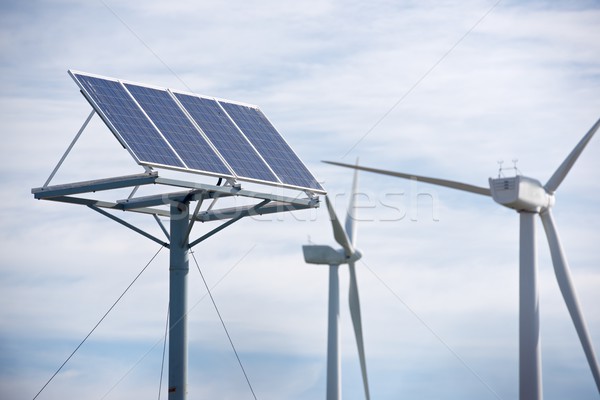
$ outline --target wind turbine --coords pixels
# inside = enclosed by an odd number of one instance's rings
[[[497,203],[517,211],[520,216],[520,248],[519,263],[520,267],[519,344],[519,392],[521,400],[542,399],[541,370],[541,360],[539,336],[539,315],[536,252],[535,245],[535,214],[540,216],[547,238],[558,284],[578,335],[597,387],[600,393],[600,372],[596,358],[570,275],[568,263],[562,248],[551,210],[555,203],[554,194],[586,146],[600,126],[599,119],[576,146],[554,173],[544,186],[538,180],[523,176],[489,178],[489,189],[453,181],[335,162],[325,161],[330,164],[408,179],[412,179],[424,182],[486,196],[491,196]]]
[[[370,399],[368,383],[362,329],[360,306],[355,266],[355,262],[361,258],[362,254],[355,247],[356,240],[355,213],[355,200],[357,192],[357,170],[354,174],[351,196],[345,223],[345,231],[341,224],[328,197],[326,195],[326,203],[332,224],[335,239],[343,248],[336,250],[326,245],[303,245],[303,251],[305,262],[313,264],[329,265],[329,290],[327,368],[327,400],[341,400],[341,387],[339,331],[339,281],[338,272],[340,264],[348,264],[350,274],[349,293],[349,306],[356,339],[366,400]]]

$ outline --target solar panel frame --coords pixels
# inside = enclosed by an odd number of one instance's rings
[[[120,143],[131,155],[138,164],[144,166],[162,168],[186,172],[251,182],[321,194],[327,193],[316,180],[314,176],[303,163],[291,147],[258,106],[252,104],[177,90],[136,82],[68,69],[69,74],[80,88],[82,93]],[[166,91],[212,150],[229,170],[228,174],[191,168],[186,164],[180,155],[129,90],[126,85],[130,85],[162,91]],[[119,130],[105,113],[101,105],[96,102],[77,76],[93,78],[119,84],[128,97],[136,106],[138,111],[142,113],[147,121],[164,142],[165,147],[174,155],[181,165],[164,164],[145,160],[139,157]],[[216,102],[237,130],[242,140],[249,144],[271,172],[276,180],[268,180],[258,179],[237,174],[232,166],[193,118],[190,113],[176,97],[177,93],[184,95],[188,95]],[[274,131],[316,183],[316,187],[296,185],[284,182],[261,153],[248,138],[225,109],[221,103],[227,103],[240,106],[249,107],[258,111],[268,122]]]
[[[265,161],[261,154],[257,151],[253,145],[243,134],[222,107],[216,98],[209,96],[200,95],[193,93],[168,89],[176,100],[187,113],[189,117],[199,129],[203,133],[225,160],[239,179],[246,181],[273,185],[274,184],[279,186],[283,184],[276,173],[272,169],[270,165]],[[186,105],[178,95],[192,97],[196,99],[205,100],[212,102],[222,111],[224,116],[235,132],[242,140],[239,144],[245,145],[251,150],[258,161],[265,167],[275,180],[268,180],[257,177],[251,177],[239,170],[237,166],[229,161],[238,161],[232,159],[224,154],[223,150],[229,150],[221,147],[216,143],[212,136],[209,136],[209,132],[203,128],[195,116],[190,107]]]
[[[219,100],[221,106],[244,135],[249,142],[251,142],[256,149],[266,162],[271,166],[272,170],[276,173],[283,185],[303,190],[308,189],[318,193],[325,193],[325,191],[313,174],[297,155],[293,149],[258,106],[229,100]],[[280,170],[280,165],[274,165],[273,161],[280,161],[284,158],[277,157],[273,158],[262,149],[258,147],[260,143],[255,143],[254,137],[247,137],[251,130],[243,127],[236,120],[227,109],[224,104],[230,104],[233,106],[249,108],[255,111],[259,117],[262,117],[266,123],[264,126],[270,130],[274,138],[281,140],[280,144],[284,146],[289,155],[293,157],[289,160],[295,162],[297,166],[303,169],[302,176],[297,175],[296,177],[302,179],[308,179],[313,181],[309,184],[304,185],[290,182],[288,174],[281,174],[286,171],[287,167],[283,166]]]
[[[168,89],[156,86],[144,84],[144,85],[121,80],[121,82],[139,106],[162,134],[165,139],[186,165],[187,169],[203,174],[207,174],[215,176],[231,178],[237,178],[237,176],[230,166],[225,161],[220,153],[211,142],[198,128],[189,118],[188,114],[174,98]],[[174,124],[167,124],[171,126],[165,128],[165,124],[154,120],[158,119],[149,114],[150,110],[136,96],[129,88],[134,87],[144,90],[150,90],[157,91],[166,95],[172,104],[185,120],[189,124],[189,128],[194,129],[192,133],[196,133],[203,143],[207,146],[210,151],[209,156],[214,156],[218,161],[227,171],[212,171],[205,168],[199,168],[190,164],[194,162],[197,166],[198,160],[190,159],[189,153],[196,148],[201,146],[194,146],[194,143],[188,143],[190,149],[180,149],[181,138],[173,137],[175,132],[171,131]],[[177,117],[171,116],[172,121]],[[197,150],[202,151],[202,149]]]
[[[139,165],[143,165],[182,170],[186,170],[185,165],[176,152],[171,149],[172,154],[180,161],[181,166],[160,163],[144,160],[131,146],[117,127],[113,123],[112,118],[106,115],[103,107],[95,100],[94,95],[90,94],[85,84],[81,82],[77,75],[107,81],[118,84],[137,108],[137,111],[143,114],[148,121],[153,127],[155,131],[169,148],[169,144],[164,138],[158,129],[154,126],[145,113],[131,96],[126,89],[118,79],[110,78],[98,75],[72,70],[67,71],[79,87],[83,95],[109,128],[113,134],[124,148],[129,152],[134,159]]]

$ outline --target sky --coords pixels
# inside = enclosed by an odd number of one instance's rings
[[[346,214],[352,171],[321,163],[326,160],[346,162],[455,180],[481,186],[498,174],[498,160],[509,169],[515,159],[520,173],[545,182],[600,115],[600,4],[596,1],[325,1],[112,1],[44,0],[27,2],[0,2],[0,111],[3,208],[0,220],[0,393],[10,399],[32,399],[148,263],[147,269],[38,398],[46,400],[72,398],[122,399],[167,397],[166,371],[160,386],[163,343],[168,303],[168,252],[155,243],[85,207],[34,200],[30,189],[42,186],[91,110],[66,71],[72,69],[259,105],[328,192],[340,217]],[[518,215],[486,197],[360,172],[357,209],[358,247],[364,255],[357,265],[369,381],[373,399],[514,399],[518,397]],[[310,243],[336,246],[325,206],[312,210],[243,219],[194,248],[189,277],[189,398],[254,399],[205,289],[198,267],[207,281],[258,400],[325,398],[328,268],[304,263],[301,246]],[[600,352],[600,215],[598,211],[600,138],[594,137],[559,189],[553,212],[594,348]],[[556,282],[545,236],[538,220],[537,229],[543,391],[546,399],[598,399],[598,392]],[[95,115],[53,180],[52,185],[138,173],[143,171]],[[342,375],[343,399],[364,399],[356,348],[347,304],[348,270],[340,267]],[[148,216],[119,215],[156,235],[162,235],[156,222]],[[218,225],[197,224],[191,236],[198,237]],[[186,179],[214,185],[214,178],[189,174]],[[115,200],[128,196],[122,192],[99,195]]]

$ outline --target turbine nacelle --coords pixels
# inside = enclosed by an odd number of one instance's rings
[[[302,247],[303,251],[305,263],[325,265],[336,265],[347,264],[359,260],[362,256],[361,252],[355,248],[353,254],[349,257],[347,257],[344,250],[342,249],[337,250],[327,245],[305,245]]]
[[[506,207],[520,211],[534,212],[537,213],[554,205],[554,195],[548,193],[544,186],[538,180],[520,175],[512,177],[504,177],[493,179],[489,179],[490,188],[493,199],[498,203]]]

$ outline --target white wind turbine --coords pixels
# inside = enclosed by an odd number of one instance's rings
[[[519,391],[521,400],[542,399],[541,371],[541,360],[539,336],[539,316],[537,274],[535,239],[535,214],[540,216],[549,244],[554,269],[558,284],[580,340],[597,387],[600,393],[600,372],[597,361],[572,282],[568,265],[555,225],[551,210],[555,202],[554,194],[589,141],[600,126],[600,120],[598,120],[557,169],[544,186],[538,180],[519,175],[512,177],[489,178],[490,189],[452,181],[329,161],[324,161],[330,164],[408,179],[412,179],[441,186],[492,197],[497,203],[517,211],[520,216],[520,248],[519,265],[520,269],[519,344]]]
[[[349,306],[356,339],[366,400],[370,399],[367,376],[359,298],[355,266],[355,262],[361,258],[362,254],[355,248],[356,238],[355,215],[355,202],[357,187],[357,171],[355,171],[353,181],[352,190],[345,223],[345,231],[339,220],[328,197],[326,197],[326,203],[332,224],[335,240],[344,248],[337,250],[325,245],[307,245],[303,246],[305,262],[313,264],[329,265],[329,299],[328,322],[327,373],[327,400],[341,400],[341,387],[339,331],[339,285],[338,270],[340,264],[348,264],[350,274],[349,291]]]

